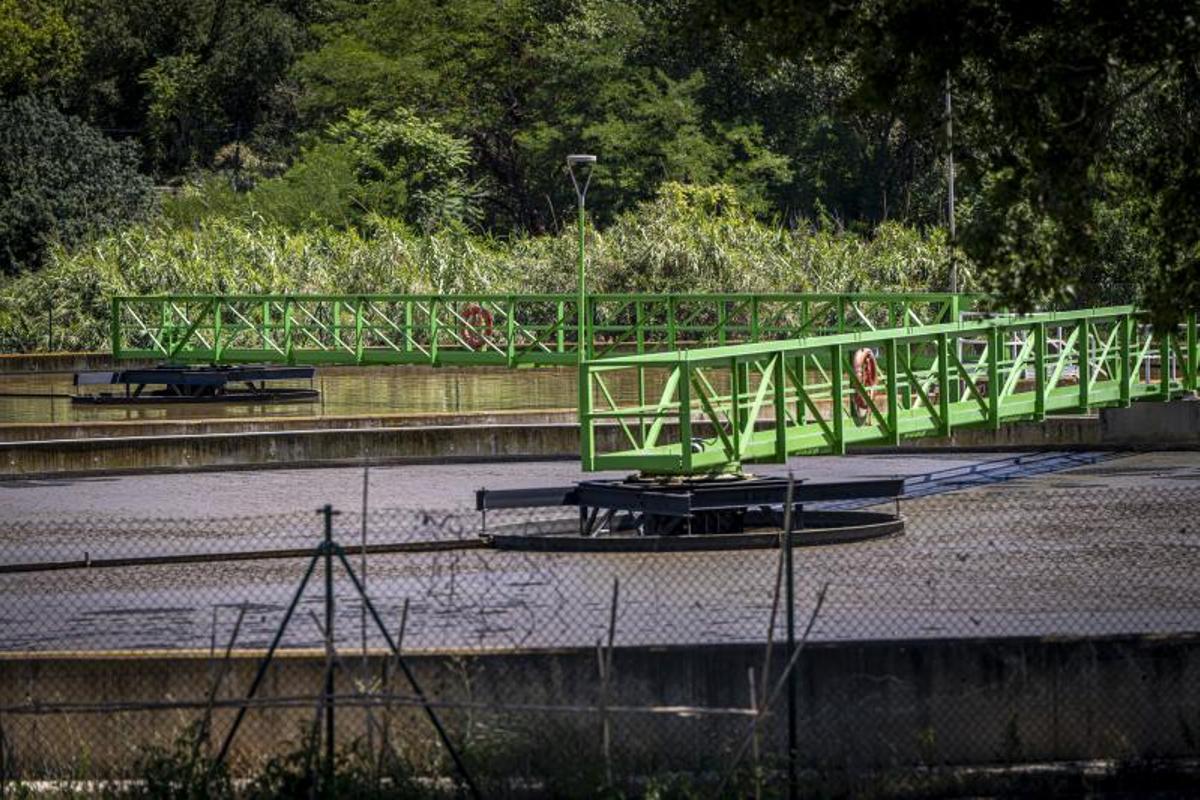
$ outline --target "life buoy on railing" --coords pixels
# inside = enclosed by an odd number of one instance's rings
[[[855,352],[852,363],[855,375],[864,392],[855,391],[852,397],[851,410],[856,423],[862,425],[866,421],[870,406],[866,394],[871,392],[878,379],[878,367],[874,352],[869,348],[861,348]]]
[[[463,321],[462,336],[463,341],[470,347],[477,350],[483,346],[487,338],[492,336],[494,319],[492,314],[489,310],[478,304],[471,304],[464,309],[461,317]]]

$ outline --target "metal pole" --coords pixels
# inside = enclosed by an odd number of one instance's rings
[[[369,465],[364,465],[362,496],[361,525],[361,542],[360,559],[361,579],[365,590],[367,582],[367,554],[368,532],[369,488]],[[362,661],[362,680],[364,685],[368,685],[370,681],[370,668],[368,650],[366,604],[360,602],[360,626]],[[365,715],[366,719],[366,733],[368,752],[374,753],[373,731],[374,727],[372,712],[368,708]]]
[[[345,554],[339,547],[337,554],[355,590],[359,594],[374,622],[392,653],[396,664],[400,668],[413,692],[467,786],[470,796],[478,800],[482,797],[463,760],[451,741],[444,727],[427,700],[426,696],[406,662],[402,657],[396,640],[392,639],[380,616],[360,582]],[[408,605],[405,600],[405,619]]]
[[[586,194],[596,160],[595,155],[573,154],[567,156],[568,171],[577,196],[578,225],[577,310],[578,363],[582,364],[586,360],[587,332],[585,245],[585,231],[586,223],[585,212]],[[586,171],[581,184],[574,171],[576,166]]]
[[[332,522],[334,512],[331,504],[326,504],[322,510],[324,517],[325,620],[325,643],[327,659],[332,658],[334,630],[333,555]],[[334,703],[335,689],[334,671],[331,664],[326,671],[324,692],[325,736],[324,792],[330,796],[337,796],[334,791],[335,715]]]
[[[262,682],[280,644],[290,621],[316,568],[320,555],[319,550],[311,556],[305,572],[279,625],[264,657],[260,663],[245,697],[248,701],[253,698]],[[217,756],[209,770],[210,778],[224,761],[248,709],[248,705],[240,705]]]
[[[793,555],[794,509],[788,516],[788,523],[784,538],[784,549],[786,580],[785,586],[786,618],[786,663],[790,664],[795,652],[795,621]],[[796,765],[797,743],[796,704],[797,698],[796,673],[794,669],[787,675],[787,717],[788,751],[787,764],[788,798],[794,800],[797,796],[797,780]],[[788,491],[788,504],[792,503],[792,489]],[[794,479],[789,474],[789,483],[794,485]]]
[[[367,584],[367,563],[369,488],[369,465],[365,465],[363,475],[360,565],[361,578],[365,591]],[[368,666],[367,615],[365,603],[361,607],[361,637],[364,679],[367,677]]]
[[[585,469],[589,468],[593,454],[590,412],[591,408],[591,382],[585,365],[590,338],[587,332],[587,316],[585,257],[585,204],[587,191],[596,159],[594,155],[575,154],[567,156],[568,172],[577,196],[578,220],[577,328],[577,354],[578,408],[580,431],[580,455]],[[576,177],[574,169],[577,165],[586,172],[582,184]]]
[[[585,235],[586,226],[585,209],[586,194],[582,192],[578,194],[578,265],[577,269],[578,315],[578,329],[579,345],[578,359],[581,364],[586,358],[587,332],[586,280]]]
[[[955,172],[952,148],[953,142],[951,83],[949,71],[947,72],[945,83],[945,123],[946,145],[946,165],[948,192],[948,219],[950,256],[949,292],[958,293],[958,269],[955,259],[956,232],[955,217]]]

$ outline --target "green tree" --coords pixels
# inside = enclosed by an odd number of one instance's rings
[[[290,144],[294,119],[287,74],[307,39],[304,26],[315,12],[317,3],[303,0],[74,0],[64,4],[66,18],[80,33],[82,64],[78,79],[66,89],[68,108],[97,126],[140,138],[151,169],[166,177],[209,165],[214,153],[233,140],[269,139],[255,145],[265,150],[276,148],[281,137]]]
[[[383,118],[355,109],[329,128],[329,138],[344,147],[351,157],[358,185],[353,201],[355,206],[367,212],[400,218],[427,230],[447,225],[478,223],[480,190],[466,179],[472,158],[468,143],[445,132],[440,125],[422,120],[406,109],[399,109]]]
[[[322,45],[301,57],[296,69],[305,89],[300,104],[309,121],[328,121],[357,106],[381,114],[401,106],[443,123],[447,130],[471,144],[475,165],[471,177],[487,189],[486,221],[489,227],[544,231],[555,227],[559,210],[574,202],[562,172],[564,155],[581,147],[595,151],[605,163],[595,180],[595,206],[603,223],[651,195],[663,180],[730,181],[756,202],[790,174],[787,164],[767,147],[762,130],[751,118],[712,118],[699,98],[707,80],[700,70],[665,72],[639,55],[658,32],[646,26],[648,4],[626,1],[564,0],[469,0],[448,4],[425,0],[386,0],[363,7],[351,5],[347,14],[316,28]]]
[[[970,224],[963,227],[963,244],[985,269],[990,288],[1016,308],[1047,302],[1073,302],[1099,278],[1100,212],[1133,198],[1111,197],[1111,189],[1142,194],[1138,207],[1157,218],[1150,227],[1155,271],[1147,296],[1165,321],[1200,303],[1200,207],[1195,202],[1200,178],[1197,85],[1200,80],[1200,20],[1195,12],[1168,0],[1122,3],[1094,0],[1015,4],[998,0],[900,0],[885,3],[863,0],[831,6],[818,0],[758,1],[735,5],[696,0],[692,7],[700,24],[737,32],[768,52],[795,60],[814,58],[829,64],[848,56],[861,79],[852,100],[861,108],[894,113],[912,129],[933,128],[941,112],[937,100],[950,76],[956,96],[968,99],[970,113],[955,116],[976,146],[961,159],[966,182],[975,186]],[[1146,141],[1131,153],[1116,124],[1129,109],[1149,98],[1163,113],[1136,125]],[[1113,163],[1135,166],[1124,181],[1110,182]]]
[[[48,245],[57,242],[73,246],[86,238],[147,217],[155,206],[151,182],[137,172],[138,155],[136,144],[113,141],[77,119],[60,113],[51,103],[26,97],[0,103],[0,271],[7,273],[38,266]]]
[[[191,224],[207,216],[243,217],[252,214],[298,229],[308,225],[369,227],[377,217],[393,218],[425,231],[449,227],[472,227],[479,223],[481,191],[467,176],[472,159],[468,143],[445,132],[440,125],[421,119],[403,108],[383,116],[355,109],[328,127],[324,135],[307,146],[284,174],[261,182],[248,193],[238,194],[222,179],[209,179],[165,203],[167,218]]]
[[[62,14],[59,8],[45,0],[0,0],[0,95],[12,98],[28,93],[58,90],[75,77],[80,67],[82,54],[79,33]]]

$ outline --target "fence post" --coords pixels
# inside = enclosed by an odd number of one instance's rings
[[[1160,392],[1163,400],[1170,400],[1171,375],[1170,359],[1172,340],[1171,332],[1167,329],[1162,332],[1160,340]]]
[[[898,372],[897,363],[899,347],[895,339],[889,339],[885,344],[884,350],[886,362],[885,367],[887,386],[887,415],[888,437],[889,443],[897,447],[900,442],[899,419],[899,412],[900,394],[898,384]]]
[[[510,369],[516,365],[516,340],[517,336],[516,317],[518,304],[514,296],[510,295],[507,299],[506,340],[506,351],[507,365]]]
[[[119,297],[114,296],[111,301],[110,334],[112,356],[115,360],[122,359],[122,348],[121,301]]]
[[[1000,360],[1002,348],[1002,332],[996,324],[989,329],[987,370],[988,406],[989,425],[992,430],[1000,430]]]
[[[1120,367],[1118,377],[1120,382],[1119,391],[1120,407],[1127,407],[1131,404],[1132,360],[1131,332],[1134,322],[1132,315],[1125,315],[1120,318],[1118,347],[1120,354]]]
[[[833,437],[831,451],[832,455],[843,455],[846,451],[844,432],[843,361],[843,349],[841,345],[832,345],[830,351],[831,369],[830,373],[831,385],[831,426]]]
[[[332,532],[332,520],[335,512],[330,504],[326,504],[322,510],[324,521],[324,542],[323,546],[325,577],[325,643],[327,660],[332,658],[334,637],[333,547]],[[337,796],[334,790],[335,770],[334,758],[335,750],[335,714],[334,703],[335,679],[332,664],[327,664],[324,689],[325,735],[325,792],[332,796]]]
[[[287,364],[295,364],[294,337],[293,323],[294,321],[294,311],[291,296],[286,296],[283,301],[285,351]]]
[[[951,407],[950,354],[948,338],[945,333],[937,333],[938,400],[940,423],[940,436],[949,437],[952,431],[951,414]]]
[[[786,650],[785,663],[791,664],[795,651],[794,569],[793,556],[793,533],[795,529],[795,510],[791,507],[793,491],[789,490],[788,495],[789,506],[787,516],[788,522],[784,537],[786,624]],[[797,736],[796,702],[797,698],[796,672],[794,668],[787,673],[787,740],[788,744],[787,763],[788,800],[794,800],[797,796],[797,774],[796,770]],[[794,485],[794,479],[789,474],[789,483]]]
[[[355,308],[355,363],[361,365],[363,360],[364,350],[364,311],[365,299],[360,297],[356,299]]]
[[[692,467],[692,438],[691,415],[691,380],[692,372],[687,359],[687,351],[681,351],[680,358],[676,368],[680,371],[680,377],[678,383],[678,418],[681,455],[681,467],[684,472],[690,472]]]
[[[1079,412],[1086,412],[1089,407],[1091,372],[1091,325],[1086,317],[1080,320],[1079,325],[1080,334],[1077,345],[1077,365],[1079,388]]]

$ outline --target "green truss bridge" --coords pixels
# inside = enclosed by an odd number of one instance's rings
[[[971,306],[971,296],[919,292],[915,294],[758,294],[588,295],[585,313],[580,315],[577,295],[317,295],[116,297],[112,303],[111,349],[116,358],[161,359],[179,363],[255,363],[355,365],[405,364],[519,366],[532,365],[576,365],[580,359],[740,343],[954,321]],[[580,321],[586,326],[585,352],[580,354]]]
[[[589,295],[581,315],[576,295],[322,295],[117,297],[112,303],[113,356],[196,364],[260,363],[373,365],[400,364],[524,366],[578,364],[582,463],[586,470],[625,469],[649,474],[684,475],[739,471],[746,462],[781,462],[793,454],[844,453],[850,446],[894,444],[905,438],[949,435],[961,428],[998,428],[1007,423],[1146,400],[1166,401],[1198,390],[1197,314],[1172,331],[1155,331],[1141,312],[1127,306],[1017,316],[976,312],[977,297],[919,292],[915,294]],[[617,426],[620,444],[610,451],[597,451],[597,426]]]

